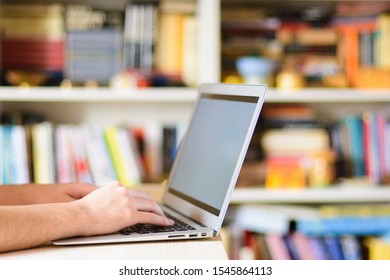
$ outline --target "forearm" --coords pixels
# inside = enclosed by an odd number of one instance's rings
[[[6,185],[0,186],[0,205],[18,205],[37,204],[52,203],[72,201],[83,197],[92,191],[97,189],[96,187],[85,183],[68,183],[66,184],[36,184],[14,185]]]
[[[37,246],[54,240],[83,234],[84,226],[88,219],[81,203],[75,202],[63,203],[31,205],[27,206],[0,206],[0,252],[23,249]]]

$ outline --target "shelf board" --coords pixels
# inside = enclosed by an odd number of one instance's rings
[[[196,100],[197,92],[195,88],[172,87],[164,88],[124,89],[100,88],[84,88],[62,89],[58,87],[16,88],[18,87],[0,87],[0,101],[17,102],[117,102],[142,102],[146,103],[150,102],[161,103],[191,103]],[[266,103],[368,103],[377,103],[390,102],[390,90],[385,90],[373,89],[369,90],[345,89],[308,88],[297,90],[281,90],[273,88],[268,88],[266,98]]]
[[[117,102],[152,103],[191,103],[196,100],[197,92],[195,88],[181,88],[177,87],[163,88],[127,89],[95,88],[84,88],[62,89],[58,87],[17,88],[13,87],[0,87],[0,101],[15,102],[108,102],[113,103]]]
[[[236,188],[233,193],[231,201],[232,204],[251,203],[301,203],[305,204],[318,203],[359,203],[382,202],[390,202],[390,186],[385,186],[377,187],[376,185],[371,187],[335,187],[318,189],[312,188],[307,189],[285,190],[268,190],[259,187],[243,188]]]

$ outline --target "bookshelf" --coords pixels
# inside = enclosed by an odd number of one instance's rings
[[[41,112],[54,124],[70,123],[75,124],[86,123],[106,126],[114,124],[129,123],[153,123],[164,124],[187,123],[192,107],[196,97],[196,91],[194,87],[117,88],[81,88],[63,89],[59,87],[31,87],[27,88],[7,87],[0,87],[0,111],[25,111]],[[387,111],[390,100],[389,89],[325,88],[327,87],[315,87],[290,90],[285,90],[269,87],[266,99],[266,105],[302,104],[312,107],[318,114],[319,118],[333,121],[352,114],[360,114],[365,111]],[[324,7],[332,7],[338,1],[268,1],[190,0],[184,2],[194,2],[196,6],[196,16],[198,20],[198,38],[196,42],[198,49],[198,59],[199,67],[197,75],[198,83],[211,82],[217,82],[224,79],[223,45],[221,43],[221,6],[226,5],[240,5],[276,7],[277,3],[295,3],[298,9],[303,8],[309,3],[314,3]],[[315,204],[338,203],[376,203],[387,202],[390,195],[387,185],[377,186],[335,186],[319,189],[309,187],[299,190],[274,190],[270,191],[261,186],[256,186],[237,188],[234,192],[232,202],[234,206],[246,204]],[[89,4],[99,8],[111,8],[124,11],[127,1],[123,0],[106,1],[100,0],[79,0],[74,2],[82,4]],[[48,3],[54,1],[50,0],[40,1]],[[36,1],[22,1],[26,3],[32,3]],[[65,3],[68,1],[56,1]]]
[[[261,74],[260,79],[269,81],[265,107],[286,107],[303,106],[315,112],[316,119],[331,132],[334,124],[339,124],[353,118],[363,118],[363,113],[383,114],[388,123],[388,108],[390,100],[389,86],[380,75],[388,73],[388,69],[370,59],[383,54],[378,48],[374,51],[371,44],[364,40],[372,35],[374,26],[386,37],[388,33],[380,30],[375,13],[376,9],[384,9],[377,14],[388,14],[390,1],[266,1],[241,1],[221,0],[221,36],[222,40],[221,55],[221,80],[226,81],[249,81],[252,76],[245,77],[237,62],[242,57],[254,57],[276,61],[271,75]],[[369,205],[373,207],[383,204],[388,205],[390,195],[387,181],[375,182],[353,178],[349,178],[341,183],[337,179],[329,185],[319,187],[308,183],[303,187],[298,187],[281,185],[277,188],[267,187],[266,172],[267,157],[264,165],[254,165],[245,173],[252,177],[256,169],[261,180],[251,184],[247,182],[233,191],[231,213],[243,211],[253,219],[248,223],[248,218],[233,215],[230,233],[232,244],[230,252],[231,258],[272,258],[272,246],[279,248],[279,252],[273,253],[278,256],[281,247],[292,245],[301,253],[292,257],[300,259],[313,258],[313,255],[307,255],[311,248],[317,248],[318,241],[326,246],[334,245],[340,248],[345,245],[346,239],[342,236],[331,238],[327,236],[305,236],[289,232],[289,222],[296,222],[287,211],[293,212],[294,207],[320,208],[325,205]],[[366,258],[389,258],[384,252],[388,252],[389,244],[385,237],[378,236],[359,244],[365,238],[358,234],[346,242],[361,251],[359,257]],[[284,89],[277,78],[285,71],[290,74],[291,63],[297,65],[291,77],[303,79],[305,86],[292,85],[293,89]],[[339,74],[328,80],[321,63]],[[366,15],[372,12],[369,22],[361,26],[357,14]],[[284,235],[277,236],[270,230],[276,225],[285,227]],[[277,212],[272,213],[266,206],[285,206],[283,215]],[[240,225],[239,217],[248,225],[240,232],[235,226]],[[342,254],[335,254],[324,258],[343,258]],[[372,70],[371,80],[363,77]],[[263,227],[263,231],[251,231],[251,226],[258,229]],[[351,26],[344,22],[347,18],[353,22]],[[314,31],[320,31],[322,36],[316,37]],[[319,49],[309,44],[324,45]],[[375,242],[379,243],[377,249],[372,246]],[[258,211],[250,212],[258,206]],[[377,42],[378,46],[387,44]],[[313,53],[311,58],[306,53]],[[362,29],[364,34],[358,34]],[[286,161],[291,159],[285,156]],[[344,43],[349,45],[346,49]]]

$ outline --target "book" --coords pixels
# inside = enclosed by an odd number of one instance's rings
[[[185,15],[183,21],[183,59],[182,57],[183,64],[183,68],[182,72],[183,82],[188,86],[195,87],[198,83],[198,68],[199,70],[198,61],[198,20],[196,16],[191,14],[189,15]]]
[[[304,218],[315,218],[318,216],[318,212],[316,208],[310,207],[288,205],[244,205],[237,208],[234,212],[233,220],[235,221],[235,226],[244,229],[256,232],[274,234],[282,235],[287,234],[295,228],[295,221]]]
[[[315,45],[336,45],[337,41],[337,32],[333,29],[328,27],[322,28],[324,27],[316,27],[312,28],[308,27],[304,28],[287,28],[282,26],[277,33],[277,38],[280,43],[285,44]]]
[[[267,155],[302,155],[309,154],[314,152],[327,150],[330,148],[330,144],[328,132],[322,128],[288,128],[284,129],[269,129],[264,132],[261,141],[262,146]]]
[[[162,169],[163,167],[163,172],[166,176],[170,171],[173,164],[176,155],[178,143],[177,145],[177,130],[175,126],[165,126],[161,129],[163,129],[162,137],[162,148],[163,164]]]
[[[184,15],[180,13],[176,13],[167,11],[166,12],[162,11],[160,14],[159,25],[159,35],[156,42],[156,62],[155,67],[158,72],[168,75],[173,76],[182,76],[183,72],[183,39]]]
[[[87,160],[86,150],[85,139],[82,134],[81,127],[77,126],[69,126],[71,136],[70,138],[73,156],[76,174],[77,181],[91,184],[93,183],[90,170],[90,167]]]
[[[266,234],[265,237],[266,242],[268,247],[270,256],[272,260],[290,260],[291,258],[287,247],[282,236],[277,234]]]
[[[53,143],[53,126],[50,122],[46,121],[45,122],[34,124],[32,126],[32,143],[34,174],[34,182],[40,184],[54,183],[56,178],[55,177],[55,165]]]
[[[55,130],[55,149],[56,153],[55,155],[56,163],[56,167],[57,181],[60,183],[68,183],[77,181],[76,176],[76,169],[74,155],[72,152],[72,145],[71,136],[72,138],[71,127],[68,125],[58,125]]]
[[[346,216],[359,217],[382,216],[390,216],[390,204],[379,204],[371,205],[367,204],[365,205],[332,205],[322,206],[318,208],[319,214],[322,217],[335,217]]]
[[[104,134],[108,148],[115,171],[117,177],[120,182],[127,186],[133,186],[140,183],[141,178],[141,174],[137,160],[135,155],[136,151],[132,146],[129,139],[127,132],[120,127],[115,126],[111,126],[104,129]]]
[[[127,5],[125,13],[124,33],[123,46],[123,69],[138,70],[145,74],[150,74],[154,68],[155,62],[155,47],[158,34],[165,31],[157,27],[158,23],[157,15],[158,11],[158,6],[156,1],[134,1],[128,5]],[[164,33],[164,37],[168,35]]]
[[[294,188],[304,188],[308,185],[307,176],[308,170],[306,166],[307,161],[305,157],[301,156],[267,156],[265,163],[265,187],[269,189]]]
[[[329,254],[331,260],[343,260],[345,259],[339,239],[335,236],[330,235],[324,237],[324,243],[326,244]]]
[[[12,184],[25,184],[29,183],[29,174],[27,158],[27,151],[25,131],[23,125],[15,125],[11,127],[10,143],[10,147],[11,161],[9,162],[11,166]]]
[[[369,16],[371,17],[358,18],[348,17],[335,18],[332,23],[334,27],[340,34],[340,38],[338,46],[339,61],[340,61],[344,72],[348,81],[349,85],[355,87],[358,81],[357,76],[359,72],[361,59],[360,55],[362,51],[361,49],[362,45],[360,44],[361,40],[360,36],[362,32],[374,32],[377,27],[376,17]]]
[[[369,217],[336,217],[330,218],[308,219],[304,219],[297,221],[297,229],[298,231],[308,235],[357,235],[361,236],[370,235],[379,235],[384,234],[390,231],[390,216],[371,216]]]
[[[315,259],[314,256],[309,240],[307,236],[299,232],[294,232],[289,235],[289,237],[293,245],[294,246],[295,246],[298,258],[298,259],[303,260],[311,260]]]
[[[327,249],[326,245],[323,238],[322,237],[314,236],[307,236],[309,244],[312,249],[312,252],[314,259],[319,260],[329,260],[330,258],[329,253]]]
[[[2,130],[2,142],[1,140],[2,148],[2,173],[2,180],[3,184],[8,184],[12,183],[12,179],[11,158],[12,158],[11,151],[11,137],[12,125],[7,124],[9,125],[3,125],[1,126]]]
[[[144,158],[146,170],[146,174],[148,181],[155,182],[161,182],[163,175],[163,154],[162,143],[163,135],[161,125],[156,123],[149,123],[144,125],[143,129],[144,133],[145,145]]]
[[[81,127],[82,132],[85,143],[86,149],[87,160],[90,167],[92,177],[94,184],[98,186],[102,186],[108,183],[117,179],[110,156],[108,148],[105,141],[104,136],[103,128],[96,126],[90,126],[83,124]]]
[[[348,154],[351,161],[352,176],[361,177],[365,175],[364,149],[362,133],[363,127],[362,121],[360,117],[350,116],[346,116],[342,121],[342,125],[345,125],[347,136],[347,142],[343,150],[349,150]]]
[[[357,237],[352,235],[348,235],[350,236],[341,236],[339,240],[340,242],[341,248],[343,253],[344,259],[349,260],[360,260],[363,258],[361,245]]]
[[[390,69],[390,56],[387,50],[390,48],[390,15],[388,14],[381,14],[378,18],[377,25],[378,23],[378,43],[377,41],[378,47],[377,51],[378,53],[378,60],[377,60],[379,64],[378,66],[383,69]]]
[[[366,167],[366,174],[372,183],[380,183],[380,169],[379,148],[379,144],[378,127],[376,114],[372,112],[365,112],[362,117],[363,123],[363,131],[364,155]]]
[[[368,258],[368,259],[373,260],[389,260],[390,258],[390,239],[388,234],[385,234],[387,235],[376,237],[378,236],[374,236],[365,238],[363,242],[367,249],[368,253],[367,252]]]

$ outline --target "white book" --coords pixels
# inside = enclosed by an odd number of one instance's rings
[[[278,205],[244,205],[237,207],[236,212],[235,211],[233,218],[237,226],[247,230],[263,233],[270,233],[283,235],[288,233],[292,222],[304,218],[313,218],[318,217],[319,213],[317,209],[313,207]]]
[[[0,125],[0,149],[1,153],[0,162],[0,184],[4,184],[4,170],[4,147],[3,134],[3,130],[4,126],[2,125]]]
[[[56,152],[55,154],[56,158],[57,178],[58,183],[67,183],[76,181],[76,177],[75,164],[72,150],[71,145],[71,133],[69,125],[58,125],[55,130],[55,147]]]
[[[17,184],[24,184],[29,183],[29,177],[27,156],[27,152],[25,131],[23,126],[19,125],[13,125],[11,132],[11,144],[12,150],[11,148],[12,176],[12,183]]]
[[[73,126],[70,128],[71,134],[71,138],[74,158],[76,166],[76,175],[77,181],[82,182],[89,183],[93,183],[88,162],[87,157],[86,147],[82,132],[81,127],[77,126]]]
[[[119,126],[118,131],[118,140],[119,148],[121,152],[123,160],[122,161],[125,166],[125,170],[127,170],[128,178],[128,182],[132,182],[132,186],[140,183],[142,178],[142,173],[140,169],[140,158],[135,146],[135,142],[133,138],[125,128]]]
[[[103,128],[96,126],[92,126],[82,125],[82,130],[83,138],[85,142],[87,159],[89,164],[92,177],[94,184],[98,186],[102,186],[108,183],[117,179],[109,153],[107,146],[104,139]]]

